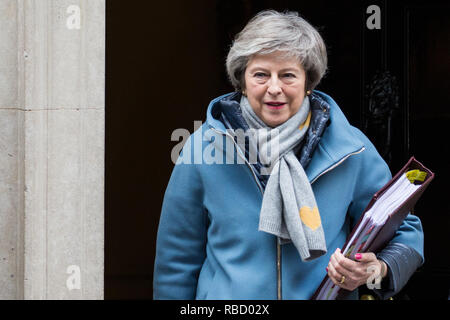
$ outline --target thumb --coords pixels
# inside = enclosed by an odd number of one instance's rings
[[[375,254],[371,252],[367,252],[369,253],[359,253],[355,254],[355,260],[359,262],[367,263],[369,262],[373,262],[377,261],[377,258]]]

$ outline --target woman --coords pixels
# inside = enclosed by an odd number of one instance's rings
[[[382,298],[388,298],[399,291],[423,260],[423,235],[420,219],[410,214],[385,249],[377,255],[370,253],[358,254],[355,261],[344,257],[340,251],[347,237],[374,193],[392,177],[389,169],[372,144],[359,130],[349,124],[342,112],[331,97],[315,89],[326,71],[327,57],[324,42],[316,30],[295,13],[279,13],[275,11],[264,11],[255,16],[235,39],[227,59],[227,71],[236,92],[214,99],[208,107],[206,123],[189,138],[174,169],[165,194],[158,234],[154,276],[154,299],[310,299],[327,272],[335,284],[352,292],[347,298],[358,299],[357,288],[368,281],[370,267],[378,268],[384,280],[377,294]],[[239,141],[238,132],[251,132],[244,140]],[[213,155],[217,161],[197,161]]]

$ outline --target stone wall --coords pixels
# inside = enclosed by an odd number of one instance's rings
[[[105,0],[0,0],[0,102],[0,299],[103,299],[104,188],[105,46]]]

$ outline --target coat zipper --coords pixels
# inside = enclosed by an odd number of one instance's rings
[[[282,300],[281,272],[281,247],[279,237],[277,237],[277,296],[277,300]],[[264,192],[253,169],[250,164],[244,156],[242,156],[240,148],[234,140],[232,136],[227,133],[222,132],[212,127],[209,127],[215,132],[224,135],[232,140],[234,145],[236,146],[237,152],[241,158],[246,164],[251,171],[256,182],[263,196]],[[334,169],[341,164],[347,159],[351,156],[358,154],[364,151],[366,147],[362,147],[361,149],[352,153],[348,154],[336,163],[316,176],[311,182],[311,185],[320,177],[326,173]]]
[[[359,150],[348,154],[336,163],[322,172],[318,175],[311,181],[311,185],[320,177],[326,173],[332,170],[341,164],[347,159],[351,156],[354,155],[358,154],[364,151],[365,149],[365,147],[363,147]]]
[[[237,144],[234,140],[232,136],[227,133],[224,133],[216,129],[211,127],[211,129],[217,133],[225,135],[225,136],[230,138],[235,146],[237,151],[237,153],[246,164],[252,173],[255,180],[259,188],[262,195],[263,197],[264,193],[264,192],[253,169],[250,164],[245,157],[241,154],[242,152]],[[277,261],[276,265],[277,269],[277,300],[281,300],[282,299],[281,288],[281,247],[280,242],[278,237],[276,238],[277,248]]]

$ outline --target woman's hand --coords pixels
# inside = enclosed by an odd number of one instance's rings
[[[366,284],[370,276],[372,276],[375,270],[375,275],[379,275],[383,278],[387,275],[387,265],[382,261],[377,259],[373,252],[356,254],[355,257],[356,261],[347,258],[342,254],[339,248],[332,255],[327,268],[328,275],[333,282],[335,284],[344,289],[352,291],[361,285]]]

